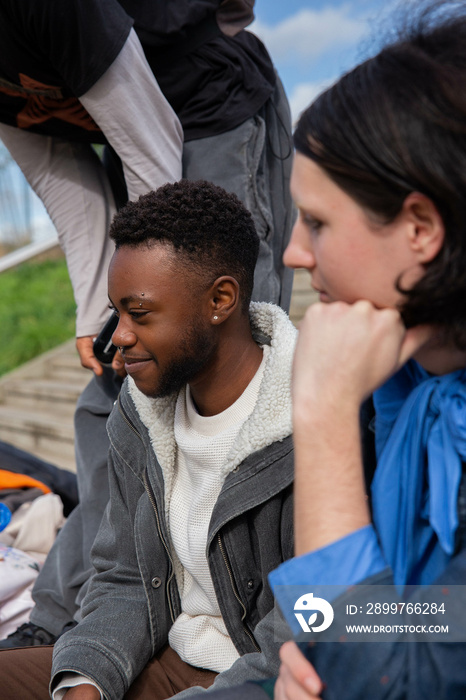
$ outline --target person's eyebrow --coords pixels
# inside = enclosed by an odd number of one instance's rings
[[[120,305],[125,307],[135,302],[139,303],[140,302],[149,302],[153,301],[152,299],[144,294],[145,295],[132,294],[134,295],[129,295],[120,299],[119,301]],[[109,297],[110,302],[113,304],[111,298]]]

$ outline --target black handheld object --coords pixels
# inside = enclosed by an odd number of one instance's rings
[[[94,341],[93,349],[95,357],[103,364],[111,364],[111,363],[116,352],[117,348],[112,342],[111,338],[118,324],[118,316],[114,311]]]

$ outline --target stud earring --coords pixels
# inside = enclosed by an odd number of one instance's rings
[[[213,320],[218,320],[218,316],[216,314],[213,318]]]

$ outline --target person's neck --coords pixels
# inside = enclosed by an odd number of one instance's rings
[[[435,335],[414,355],[414,359],[427,371],[434,375],[444,375],[466,367],[466,351],[460,349],[451,343],[446,343],[440,335]]]
[[[221,339],[216,357],[205,376],[199,377],[189,385],[192,399],[200,415],[205,416],[215,415],[225,410],[235,402],[245,390],[255,375],[261,363],[263,355],[262,349],[254,342],[249,329],[248,334],[231,337],[225,336]]]

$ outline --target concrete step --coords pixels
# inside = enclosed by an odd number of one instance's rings
[[[44,375],[46,378],[68,382],[80,382],[83,388],[91,380],[91,372],[83,368],[80,363],[77,353],[66,352],[66,353],[52,357],[44,368]]]
[[[311,285],[311,278],[309,272],[305,269],[298,269],[294,271],[293,288],[293,294],[296,294],[298,292],[312,292]]]
[[[59,467],[75,472],[73,415],[78,397],[91,378],[91,373],[81,367],[73,338],[62,345],[36,358],[8,374],[0,378],[0,439],[27,451]]]
[[[83,381],[64,381],[41,379],[34,379],[22,380],[17,379],[9,382],[4,392],[4,404],[10,406],[32,411],[36,410],[41,412],[69,416],[73,416],[77,400],[83,389]]]
[[[72,418],[53,416],[42,412],[28,411],[3,404],[0,408],[0,439],[10,443],[33,454],[40,456],[47,453],[49,461],[59,466],[71,463],[74,459],[74,432]]]
[[[318,295],[311,287],[311,279],[308,271],[303,269],[295,270],[292,295],[290,310],[290,317],[293,323],[298,326],[308,306],[318,300]]]

